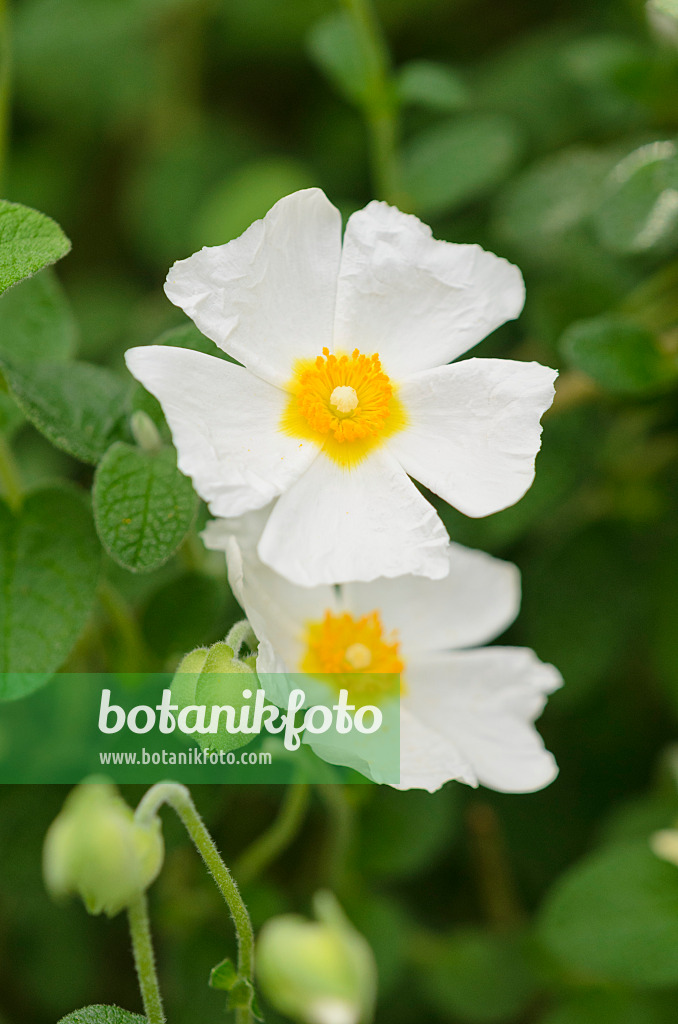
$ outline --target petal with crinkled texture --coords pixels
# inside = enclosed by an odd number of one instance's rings
[[[470,359],[417,374],[402,384],[399,395],[408,417],[408,427],[388,440],[388,447],[410,475],[469,517],[482,517],[509,507],[522,498],[534,479],[536,455],[540,446],[540,417],[552,403],[557,372],[538,363],[499,359]]]
[[[168,274],[165,290],[170,300],[185,311],[207,337],[262,378],[282,386],[291,379],[295,360],[320,356],[323,346],[331,347],[337,281],[341,249],[341,216],[321,190],[314,188],[293,193],[277,202],[263,219],[256,221],[239,237],[223,245],[204,248],[187,259],[176,262]]]
[[[277,500],[257,548],[262,561],[293,582],[304,586],[398,576],[407,572],[441,579],[448,571],[447,534],[433,507],[425,500],[396,461],[382,448],[347,470],[321,454],[293,486]]]
[[[345,233],[337,294],[335,348],[350,351],[356,347],[366,353],[379,352],[385,372],[399,380],[416,371],[444,364],[464,353],[506,321],[516,318],[523,308],[525,291],[520,269],[476,245],[458,244],[434,239],[429,228],[412,215],[408,215],[382,202],[374,201],[350,217]]]
[[[179,469],[191,478],[197,491],[216,515],[237,516],[246,511],[264,506],[298,479],[318,455],[319,447],[312,442],[291,438],[280,432],[278,427],[286,401],[285,393],[257,377],[244,368],[202,353],[174,347],[148,346],[129,350],[125,357],[130,371],[161,403],[177,449]]]
[[[363,615],[378,609],[385,631],[397,630],[402,652],[406,659],[420,652],[430,652],[474,646],[488,642],[503,632],[518,614],[520,603],[520,576],[516,566],[479,551],[451,543],[448,548],[449,574],[443,579],[435,580],[411,576],[405,576],[390,580],[378,579],[368,583],[349,583],[342,587],[342,597],[345,607],[354,614]]]
[[[400,782],[393,787],[401,790],[415,788],[434,792],[448,781],[458,781],[474,787],[479,784],[472,767],[451,740],[437,727],[432,727],[421,720],[411,708],[409,702],[401,707],[400,755]]]
[[[401,704],[421,725],[449,743],[470,766],[481,784],[502,792],[533,792],[549,784],[557,774],[557,765],[532,724],[544,708],[546,696],[563,684],[560,675],[552,665],[542,663],[531,650],[522,648],[489,647],[484,649],[448,653],[413,659],[408,665],[405,678],[407,690]],[[439,765],[431,761],[428,789],[437,788],[446,781],[446,767],[441,758]],[[401,788],[420,785],[421,772],[410,779],[403,770],[401,774]]]

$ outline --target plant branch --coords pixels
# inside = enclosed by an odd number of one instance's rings
[[[166,1021],[157,977],[146,895],[142,893],[128,908],[128,916],[134,957],[142,998],[144,1012],[149,1024],[162,1024]]]

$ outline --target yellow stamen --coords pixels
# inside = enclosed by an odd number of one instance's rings
[[[337,690],[347,689],[352,701],[358,704],[372,703],[389,693],[393,693],[394,678],[404,671],[404,663],[399,654],[399,645],[396,634],[386,637],[378,610],[357,618],[347,612],[336,614],[326,611],[322,620],[307,623],[304,654],[300,666],[301,671],[321,677]]]
[[[355,349],[351,355],[330,353],[325,347],[322,355],[313,360],[302,360],[296,365],[294,378],[287,387],[291,395],[281,423],[282,430],[293,436],[316,441],[327,455],[344,466],[355,464],[384,439],[402,429],[406,422],[403,408],[396,396],[394,385],[382,369],[378,353],[367,356]]]

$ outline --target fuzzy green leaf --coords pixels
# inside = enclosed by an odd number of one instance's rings
[[[193,520],[196,509],[196,497],[190,481],[177,469],[175,449],[166,448],[156,453],[149,453],[119,441],[111,447],[102,460],[95,475],[93,497],[96,526],[104,547],[118,563],[133,572],[149,572],[165,562],[182,542]]]
[[[678,984],[678,961],[675,954],[678,943],[678,869],[656,857],[645,843],[609,847],[577,864],[557,882],[544,907],[540,928],[541,939],[553,955],[585,979],[615,982],[638,987],[657,988]]]
[[[476,115],[437,124],[416,136],[404,147],[402,158],[402,180],[404,189],[411,199],[417,213],[424,215],[435,215],[457,208],[484,193],[504,178],[515,164],[520,148],[520,139],[512,121],[502,116],[492,115]]]
[[[50,673],[60,668],[82,629],[93,605],[98,576],[100,552],[89,511],[78,493],[51,488],[34,492],[28,497],[20,514],[16,517],[0,502],[0,671],[6,673]],[[14,699],[47,680],[28,675],[23,679],[16,676],[0,677],[0,700]]]
[[[228,957],[213,968],[210,973],[209,984],[212,988],[225,991],[231,991],[238,981],[239,976],[233,963]]]
[[[32,366],[0,358],[0,364],[11,393],[28,418],[53,444],[81,461],[96,464],[113,442],[124,434],[124,423],[130,383],[108,369],[80,362],[63,363],[47,362]]]
[[[661,350],[654,333],[620,317],[602,316],[590,320],[580,321],[568,328],[561,340],[562,351],[571,364],[584,372],[606,389],[621,394],[643,394],[657,391],[678,380],[678,364],[673,356]]]
[[[147,1018],[122,1009],[116,1006],[96,1004],[74,1011],[60,1020],[57,1024],[147,1024]]]
[[[0,353],[21,362],[32,363],[44,360],[60,360],[70,358],[76,349],[77,329],[69,304],[53,271],[47,269],[34,277],[23,281],[0,300]]]
[[[19,204],[0,199],[0,295],[12,286],[65,256],[72,245],[57,223],[44,214]]]

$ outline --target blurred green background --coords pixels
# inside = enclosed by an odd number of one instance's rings
[[[379,1022],[393,1024],[673,1024],[678,996],[678,869],[654,859],[647,838],[678,818],[676,754],[670,748],[678,727],[678,54],[676,21],[635,1],[386,0],[376,5],[394,70],[365,59],[342,8],[324,0],[17,0],[9,8],[10,124],[4,196],[54,216],[74,243],[71,255],[0,308],[0,352],[36,335],[40,300],[57,305],[64,348],[123,375],[122,352],[184,322],[161,290],[168,266],[203,245],[226,242],[290,191],[316,184],[347,214],[382,192],[432,225],[436,237],[480,244],[518,263],[528,284],[525,314],[481,344],[474,354],[538,360],[561,369],[556,403],[546,419],[535,485],[519,505],[486,520],[471,520],[440,506],[452,538],[516,561],[523,574],[523,610],[503,642],[527,645],[560,669],[567,684],[550,701],[539,727],[561,768],[559,780],[539,795],[505,796],[450,784],[436,795],[363,786],[312,792],[306,817],[288,851],[243,887],[257,927],[274,912],[308,910],[311,893],[329,883],[375,949],[380,972]],[[100,1001],[140,1009],[124,920],[90,919],[80,905],[54,906],[42,889],[41,839],[65,797],[60,787],[0,790],[0,1024],[51,1024],[76,1007]],[[133,575],[106,559],[101,588],[67,667],[119,670],[170,666],[184,650],[222,637],[239,612],[226,586],[221,558],[204,555],[194,531],[175,556],[154,574]],[[234,949],[229,922],[191,847],[168,822],[168,861],[151,895],[161,975],[171,1024],[224,1019],[223,997],[205,986],[209,968]],[[229,864],[275,819],[284,791],[276,787],[201,787],[194,795]],[[93,470],[48,443],[6,394],[0,394],[0,425],[29,487],[65,477],[89,489]],[[390,183],[369,140],[385,83],[397,141],[397,173]]]

